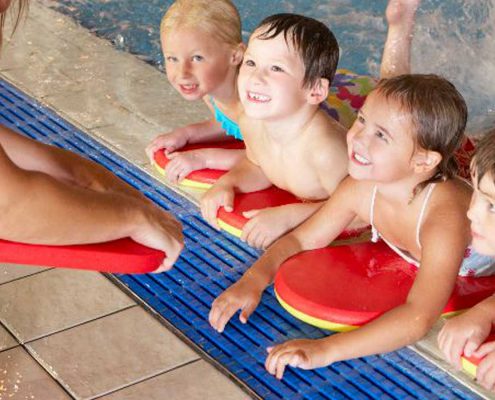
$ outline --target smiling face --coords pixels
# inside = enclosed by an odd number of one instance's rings
[[[303,87],[305,68],[303,61],[293,46],[288,44],[282,34],[270,39],[259,39],[258,36],[265,30],[256,30],[251,36],[239,74],[238,82],[240,99],[243,105],[245,112],[250,118],[273,121],[284,118],[298,111],[303,105],[307,104],[310,89]]]
[[[164,55],[166,71],[169,82],[186,100],[195,100],[200,99],[207,95],[213,95],[224,85],[232,66],[236,64],[233,58],[234,50],[228,45],[212,38],[211,34],[194,29],[176,29],[162,35],[162,50]]]
[[[368,97],[355,122],[348,132],[347,137],[349,164],[349,174],[356,180],[370,180],[378,182],[389,182],[403,178],[412,172],[412,159],[415,152],[415,143],[413,139],[415,134],[415,129],[409,114],[392,100],[388,100],[375,89]]]
[[[486,173],[482,178],[478,185],[476,174],[473,178],[474,190],[467,216],[471,221],[472,245],[477,252],[487,255],[495,257],[495,184],[491,173]]]

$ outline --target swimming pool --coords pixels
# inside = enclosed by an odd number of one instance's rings
[[[424,0],[421,5],[418,14],[415,38],[413,42],[413,70],[417,72],[434,72],[444,75],[457,85],[466,98],[470,109],[470,130],[479,131],[495,124],[495,55],[493,44],[495,40],[495,0]],[[340,66],[362,74],[377,75],[386,32],[386,25],[383,17],[387,0],[366,1],[362,0],[272,0],[268,2],[261,0],[242,1],[234,0],[240,11],[243,21],[243,35],[246,40],[257,23],[267,15],[282,12],[293,12],[315,17],[326,23],[335,33],[342,49]],[[71,16],[84,26],[100,36],[112,41],[117,48],[128,51],[161,68],[162,62],[159,39],[159,23],[162,15],[173,0],[148,0],[144,2],[136,2],[132,0],[41,0],[51,7]]]

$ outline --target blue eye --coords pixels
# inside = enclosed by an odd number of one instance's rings
[[[271,67],[271,70],[275,72],[284,72],[284,70],[280,67],[275,65]]]
[[[204,57],[199,55],[195,55],[192,57],[192,61],[199,62],[203,61],[204,59]]]

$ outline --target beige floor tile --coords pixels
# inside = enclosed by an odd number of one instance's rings
[[[51,377],[24,349],[18,347],[0,353],[0,400],[14,400],[18,399],[27,400],[70,400],[71,398]]]
[[[245,393],[235,384],[219,372],[213,367],[204,361],[198,361],[130,387],[126,388],[104,397],[100,400],[160,400],[164,399],[171,400],[216,400],[220,399],[237,400],[251,399],[246,393]]]
[[[144,310],[138,307],[130,309],[36,341],[28,345],[36,354],[37,359],[44,365],[50,366],[64,385],[76,398],[87,399],[113,391],[191,361],[198,359],[197,355]]]
[[[73,270],[53,269],[46,272],[20,280],[5,284],[0,286],[0,319],[16,336],[22,343],[111,313],[133,305],[136,303],[99,273]]]
[[[9,349],[18,345],[18,343],[12,335],[1,325],[0,326],[0,351],[3,351]]]
[[[17,279],[42,272],[47,272],[50,268],[30,266],[19,265],[15,264],[0,264],[0,285],[11,281]]]

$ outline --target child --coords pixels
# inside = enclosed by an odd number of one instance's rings
[[[156,273],[170,268],[178,257],[183,246],[183,240],[180,223],[169,214],[157,207],[138,191],[126,184],[103,167],[73,153],[26,138],[0,125],[0,207],[2,217],[0,221],[0,239],[32,244],[64,245],[94,243],[129,237],[142,244],[164,251],[168,255]],[[15,27],[29,4],[29,0],[13,1],[16,13]],[[2,42],[3,23],[11,1],[0,1],[0,47]]]
[[[242,321],[246,321],[255,308],[265,287],[271,283],[280,264],[296,253],[327,246],[356,216],[372,225],[374,241],[380,237],[402,257],[418,267],[418,273],[405,304],[395,308],[357,330],[316,340],[293,340],[270,349],[265,368],[280,379],[287,365],[307,369],[321,367],[337,361],[393,350],[414,342],[424,336],[440,315],[453,289],[457,275],[486,273],[486,261],[469,252],[479,264],[474,264],[471,257],[463,259],[470,240],[469,223],[466,217],[471,191],[470,187],[454,176],[456,168],[453,154],[463,138],[467,115],[465,102],[454,86],[444,79],[434,75],[403,75],[381,81],[368,97],[347,137],[350,177],[345,179],[327,203],[305,223],[276,242],[244,275],[240,280],[215,300],[210,313],[210,324],[221,332],[227,321],[240,308]]]
[[[339,50],[335,37],[325,25],[313,19],[293,14],[279,14],[267,18],[260,23],[251,36],[239,74],[239,94],[245,111],[238,121],[245,140],[247,156],[225,175],[206,193],[201,202],[202,214],[209,223],[218,228],[216,219],[218,207],[224,206],[228,212],[232,210],[234,193],[261,190],[273,185],[288,191],[309,202],[261,210],[253,210],[243,214],[251,220],[244,227],[241,238],[256,247],[265,248],[275,239],[298,225],[316,211],[335,189],[347,173],[347,163],[345,139],[345,129],[318,106],[325,100],[337,66]]]
[[[469,356],[484,357],[477,369],[477,381],[488,390],[495,391],[495,342],[483,343],[491,332],[495,321],[495,297],[492,296],[481,302],[465,313],[446,322],[438,337],[439,346],[448,361],[458,367],[462,367],[460,358],[463,353]],[[475,156],[472,163],[474,192],[469,210],[467,215],[471,221],[472,247],[478,252],[495,257],[495,130],[485,136],[478,144]]]
[[[242,42],[240,15],[231,0],[176,0],[164,15],[161,25],[161,39],[167,77],[172,86],[187,100],[203,100],[214,115],[212,119],[183,127],[157,137],[147,146],[146,152],[152,163],[154,152],[164,148],[171,161],[165,169],[167,178],[174,183],[180,182],[192,171],[205,168],[220,169],[230,169],[244,154],[244,150],[204,149],[181,152],[176,152],[187,144],[212,141],[227,140],[226,134],[242,140],[237,122],[242,109],[237,90],[237,75],[245,47]]]

